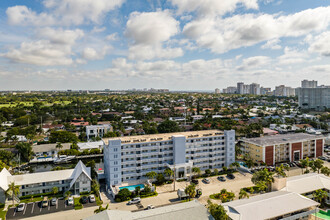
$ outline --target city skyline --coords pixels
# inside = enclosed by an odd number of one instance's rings
[[[145,1],[141,0],[130,2],[123,0],[106,1],[100,0],[89,1],[67,0],[28,1],[14,0],[0,2],[0,90],[98,90],[107,89],[116,90],[138,88],[167,88],[171,90],[212,90],[229,86],[236,86],[236,82],[255,83],[274,89],[276,86],[283,85],[295,88],[299,87],[302,79],[316,80],[325,85],[330,85],[329,73],[330,37],[330,6],[326,2],[306,0],[299,1],[299,6],[293,2],[274,0],[243,0],[219,1],[213,0],[203,1],[193,0],[189,1],[173,0]]]

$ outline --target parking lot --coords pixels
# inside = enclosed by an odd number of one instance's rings
[[[6,219],[10,220],[11,219],[19,219],[31,217],[39,215],[48,214],[62,211],[71,210],[75,209],[74,208],[73,204],[68,206],[66,200],[62,198],[63,199],[58,199],[56,206],[51,206],[49,200],[48,202],[48,206],[46,207],[41,207],[41,202],[34,202],[26,204],[24,210],[19,212],[18,213],[16,208],[10,208],[7,213],[6,218]],[[96,202],[92,203],[83,204],[84,207],[87,207],[96,206]]]

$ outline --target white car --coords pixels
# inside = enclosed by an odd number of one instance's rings
[[[129,204],[136,204],[141,202],[141,201],[140,197],[135,197],[137,198],[134,198],[127,203]]]
[[[207,184],[209,184],[211,182],[210,179],[206,178],[202,180],[204,181],[203,182]]]
[[[148,205],[147,207],[148,211],[149,209],[153,209],[156,208],[152,205]]]
[[[92,193],[90,196],[89,194],[89,199],[90,203],[97,201],[95,199],[95,197]]]
[[[24,210],[26,204],[24,203],[20,203],[17,207],[17,212],[25,211]]]
[[[69,197],[67,201],[68,206],[69,205],[73,205],[74,203],[74,201],[73,197]]]

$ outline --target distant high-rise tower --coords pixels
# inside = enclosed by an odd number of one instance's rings
[[[215,90],[215,94],[219,94],[220,93],[220,89],[216,88]]]
[[[238,82],[237,85],[237,93],[240,94],[245,94],[243,93],[244,87],[244,83],[242,82]]]
[[[317,87],[317,83],[319,82],[313,80],[311,81],[307,80],[303,80],[302,82],[301,80],[301,87],[304,88],[315,88]]]

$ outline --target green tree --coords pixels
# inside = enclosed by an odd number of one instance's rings
[[[322,168],[324,164],[324,161],[319,159],[316,159],[314,162],[314,166],[315,166],[318,172],[319,174],[320,172],[320,171]]]
[[[60,142],[56,144],[56,149],[60,149],[59,150],[63,148],[63,146]]]
[[[100,186],[99,182],[95,179],[93,179],[92,182],[91,188],[94,193],[98,196],[99,196]]]
[[[31,144],[27,143],[19,143],[15,145],[16,150],[17,149],[21,156],[22,160],[27,162],[30,161],[31,158],[33,154],[32,148]]]
[[[50,134],[49,140],[51,143],[55,143],[59,142],[61,143],[78,142],[78,138],[75,134],[68,131],[52,131]]]
[[[329,176],[330,174],[330,169],[329,168],[324,166],[324,167],[321,168],[321,173],[327,176]]]
[[[233,167],[237,170],[238,167],[239,169],[240,165],[238,162],[234,162],[231,164],[232,166]]]
[[[164,184],[165,180],[165,178],[163,174],[162,173],[158,173],[156,177],[156,179],[157,183],[161,185]]]
[[[305,167],[307,172],[309,164],[309,159],[307,156],[305,159],[301,159],[300,162],[302,170],[302,175],[304,172],[303,168],[304,169]]]
[[[313,194],[313,196],[321,205],[323,200],[323,199],[327,197],[328,196],[327,192],[321,189],[316,190]]]
[[[219,174],[219,170],[218,169],[214,169],[213,173],[215,174],[213,175],[218,175]]]
[[[256,185],[262,183],[266,184],[269,192],[271,188],[271,185],[274,181],[274,176],[273,178],[274,173],[269,171],[266,168],[264,169],[254,173],[251,179],[252,182]]]
[[[58,192],[59,191],[58,187],[53,187],[52,190],[53,195],[56,195]]]
[[[14,206],[15,198],[14,200],[15,196],[17,196],[19,193],[19,186],[15,185],[15,182],[11,182],[8,186],[8,188],[6,192],[6,194],[11,196],[12,198],[13,204]]]
[[[152,180],[152,182],[157,175],[157,173],[153,171],[146,173],[145,175],[147,178]]]
[[[185,189],[185,193],[189,196],[189,202],[190,200],[190,199],[195,197],[196,195],[196,189],[194,184],[192,184],[188,185]]]
[[[282,163],[280,166],[275,168],[275,172],[279,178],[281,175],[282,177],[286,177],[285,169]]]
[[[119,201],[124,201],[129,200],[132,194],[129,190],[130,189],[124,188],[120,190],[116,196],[116,200],[118,198],[121,200]]]
[[[228,214],[227,216],[226,211],[223,206],[219,204],[220,205],[216,204],[210,202],[212,201],[208,200],[208,209],[210,213],[215,220],[228,220]]]
[[[211,173],[211,170],[210,169],[206,169],[205,172],[205,173],[208,177]]]
[[[227,173],[228,172],[228,168],[225,166],[223,166],[222,169],[224,173]]]
[[[249,198],[249,194],[243,189],[240,189],[239,195],[239,199],[248,198]]]
[[[135,193],[135,195],[140,195],[141,189],[141,187],[139,186],[137,186],[134,191]]]
[[[233,192],[229,192],[225,189],[223,189],[220,191],[219,198],[222,202],[223,203],[228,202],[234,199],[235,198],[235,194]]]
[[[177,132],[181,131],[180,127],[179,126],[175,121],[166,120],[164,121],[158,125],[157,129],[159,133],[166,133]]]
[[[199,176],[201,172],[200,168],[196,167],[194,167],[193,166],[192,171],[194,174]]]
[[[96,214],[106,210],[108,210],[109,204],[107,204],[105,208],[101,205],[100,205],[98,209],[94,210],[95,215]]]
[[[174,175],[174,171],[172,169],[168,168],[167,167],[164,171],[164,174],[170,178],[168,179],[172,179],[172,178]]]

